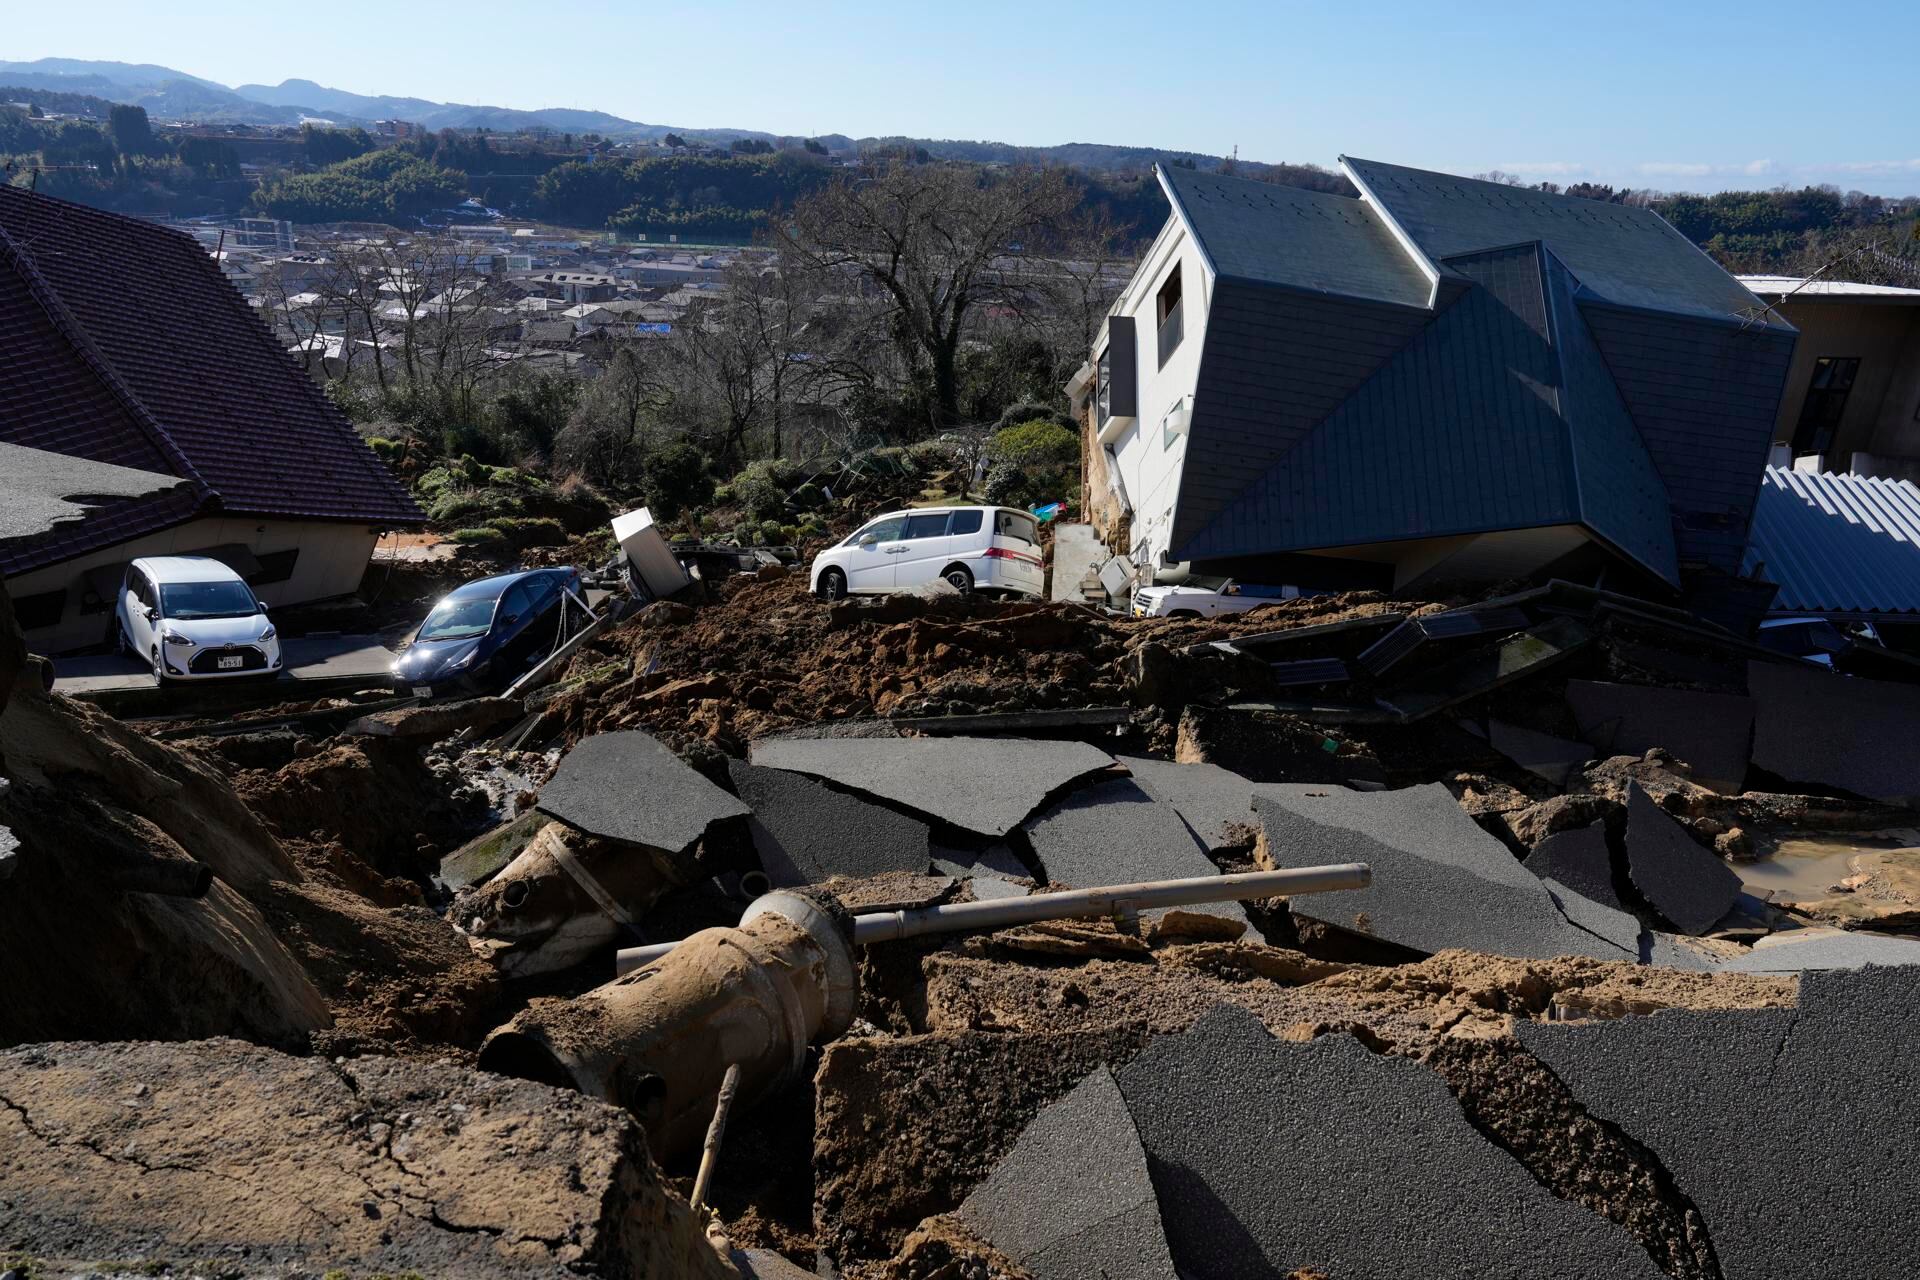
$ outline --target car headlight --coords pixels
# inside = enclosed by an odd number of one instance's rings
[[[469,650],[465,655],[449,664],[448,670],[461,670],[471,665],[478,655],[478,649],[476,647]]]
[[[270,624],[262,630],[257,638],[260,642],[270,641],[276,637],[277,631],[275,627]]]
[[[163,637],[165,644],[186,647],[193,647],[196,642],[186,636],[168,631]]]

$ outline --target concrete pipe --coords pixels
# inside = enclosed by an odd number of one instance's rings
[[[830,895],[783,890],[757,899],[737,928],[707,929],[683,941],[668,957],[572,1000],[538,1001],[487,1038],[477,1062],[485,1070],[565,1087],[623,1106],[641,1120],[655,1155],[664,1160],[697,1147],[711,1119],[718,1088],[730,1065],[740,1065],[740,1099],[750,1104],[804,1069],[808,1045],[838,1037],[853,1020],[858,987],[850,916]]]

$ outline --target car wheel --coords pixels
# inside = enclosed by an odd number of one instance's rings
[[[822,600],[833,601],[843,598],[847,593],[847,582],[844,574],[838,569],[829,568],[823,572],[819,580],[818,593]]]
[[[971,594],[974,588],[974,577],[965,565],[956,565],[949,568],[942,577],[961,595]]]
[[[151,656],[151,667],[156,687],[164,687],[167,683],[163,661],[159,647],[154,647]]]

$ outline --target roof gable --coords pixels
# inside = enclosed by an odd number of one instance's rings
[[[1428,257],[1436,261],[1497,246],[1540,240],[1596,295],[1617,305],[1788,328],[1783,321],[1765,318],[1765,305],[1651,209],[1566,196],[1342,156],[1346,172]]]
[[[18,311],[22,292],[50,317],[30,358],[0,364],[0,397],[12,403],[35,397],[49,371],[69,377],[77,353],[91,381],[122,403],[119,420],[98,420],[81,404],[46,407],[30,424],[0,423],[0,435],[13,442],[70,452],[76,439],[97,459],[153,468],[155,454],[171,463],[165,469],[199,479],[223,509],[248,514],[395,524],[416,524],[423,518],[405,491],[318,388],[297,368],[196,241],[161,226],[15,189],[0,188],[0,289],[10,296],[4,307]],[[134,430],[142,426],[152,451],[141,457]]]
[[[1314,292],[1413,306],[1426,306],[1431,289],[1428,280],[1366,203],[1344,196],[1178,168],[1161,167],[1160,175],[1174,205],[1219,275]]]

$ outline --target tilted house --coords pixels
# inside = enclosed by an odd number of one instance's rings
[[[1159,171],[1173,213],[1110,314],[1094,348],[1089,396],[1088,505],[1103,533],[1147,575],[1210,572],[1307,587],[1404,586],[1424,578],[1508,578],[1555,567],[1678,587],[1690,569],[1737,574],[1796,332],[1653,212],[1349,158],[1341,161],[1359,199],[1174,168]]]
[[[153,494],[105,500],[43,537],[0,547],[0,569],[30,647],[48,653],[99,643],[106,637],[124,563],[142,555],[210,553],[235,566],[271,606],[345,595],[357,588],[379,533],[425,522],[404,489],[244,301],[196,240],[162,226],[0,186],[0,442],[177,478],[185,483]]]

